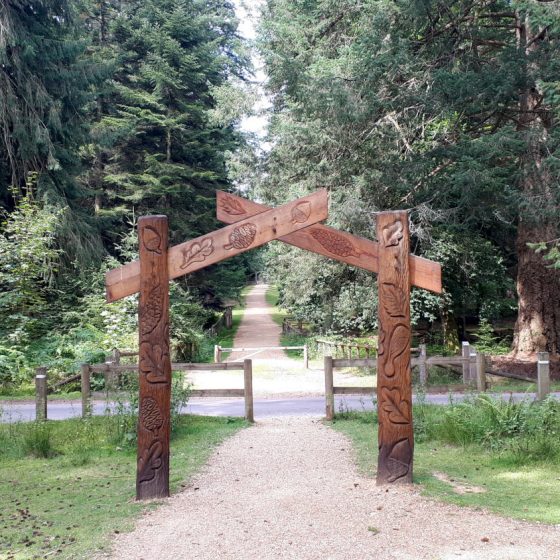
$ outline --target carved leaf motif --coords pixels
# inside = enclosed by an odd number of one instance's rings
[[[199,243],[195,242],[188,246],[183,252],[183,262],[180,268],[183,269],[187,268],[191,263],[198,262],[203,262],[210,255],[214,252],[213,241],[211,238],[206,238]]]
[[[246,212],[242,205],[239,201],[232,197],[225,195],[222,199],[220,204],[223,211],[230,215],[242,215],[246,213]]]
[[[253,242],[257,233],[257,229],[255,225],[251,223],[247,223],[234,229],[234,231],[230,234],[229,239],[230,243],[224,246],[224,249],[229,250],[233,248],[240,249],[247,249]]]
[[[382,388],[382,410],[388,414],[389,421],[395,424],[408,424],[410,421],[408,417],[409,410],[407,401],[401,399],[400,393],[398,389],[389,390],[388,388]]]
[[[359,256],[352,243],[350,243],[347,239],[340,235],[335,234],[329,231],[316,228],[312,228],[310,232],[313,238],[322,246],[330,252],[334,254],[342,257],[355,256]]]
[[[140,416],[142,424],[147,430],[154,432],[163,426],[163,417],[157,403],[154,399],[148,397],[143,399],[140,409]]]
[[[166,352],[158,345],[153,346],[148,343],[141,343],[141,352],[140,369],[146,376],[147,381],[151,383],[167,383],[166,370],[167,370],[166,365],[169,360],[169,354]]]
[[[142,237],[143,241],[145,247],[148,251],[158,253],[156,254],[161,254],[161,242],[162,240],[160,235],[155,229],[150,226],[148,226],[143,229]]]
[[[154,330],[159,323],[162,317],[163,297],[164,294],[162,286],[157,286],[152,289],[148,296],[147,301],[144,305],[141,315],[141,331],[142,335],[148,335]]]
[[[301,223],[305,223],[309,218],[311,214],[311,209],[312,207],[310,201],[304,201],[296,205],[292,211],[292,224]]]
[[[386,376],[392,377],[395,373],[395,361],[404,353],[408,346],[409,342],[409,330],[405,325],[399,324],[394,330],[389,343],[389,354],[385,370]]]
[[[138,460],[138,483],[148,482],[154,479],[157,471],[163,464],[162,458],[163,446],[160,441],[156,440],[152,444],[149,449],[144,450]]]
[[[383,283],[381,291],[382,303],[387,313],[392,317],[404,317],[405,315],[404,309],[406,301],[404,292],[398,287],[390,283]]]
[[[383,230],[383,235],[385,247],[398,246],[403,237],[403,225],[401,221],[397,219],[394,223],[387,226]]]
[[[387,462],[387,467],[390,473],[388,481],[392,483],[408,474],[412,457],[412,450],[408,439],[404,439],[396,443],[389,454]]]

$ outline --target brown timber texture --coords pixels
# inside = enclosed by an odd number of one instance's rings
[[[310,195],[274,209],[263,212],[195,239],[175,246],[169,249],[168,266],[169,279],[177,278],[265,244],[270,241],[328,218],[328,195],[324,188]],[[135,261],[106,273],[106,301],[111,302],[140,291],[140,263]]]
[[[168,221],[166,216],[146,216],[138,220],[140,266],[139,335],[139,410],[136,496],[138,500],[165,497],[169,496],[169,456],[170,422],[171,368],[169,344],[169,303],[167,259],[168,255]]]
[[[320,224],[317,224],[279,238],[279,240],[297,247],[317,253],[375,273],[379,271],[379,243],[360,237]],[[256,215],[269,209],[268,207],[222,191],[217,191],[217,218],[224,223],[232,224]],[[441,270],[441,264],[409,254],[409,266],[412,285],[438,293],[442,293]]]
[[[379,449],[377,479],[377,484],[411,483],[413,458],[412,391],[410,358],[411,336],[410,311],[409,237],[408,216],[407,212],[381,212],[377,218],[377,231],[379,243],[379,263],[378,282],[379,304],[379,335],[377,396],[379,423]]]

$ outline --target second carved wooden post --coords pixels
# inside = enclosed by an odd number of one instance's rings
[[[410,314],[409,228],[407,211],[379,213],[377,217],[377,231],[379,243],[379,265],[378,282],[379,304],[379,339],[378,362],[377,400],[379,423],[379,449],[377,479],[377,484],[402,483],[411,483],[413,458],[412,391],[410,357],[411,337]]]
[[[166,216],[146,216],[138,220],[140,266],[139,335],[139,408],[136,496],[138,500],[165,497],[169,496],[169,454],[170,420],[171,370],[169,342],[169,302],[167,257],[168,241],[168,222]]]

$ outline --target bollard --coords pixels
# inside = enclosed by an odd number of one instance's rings
[[[36,420],[38,421],[47,420],[47,367],[38,367],[36,370],[35,384],[36,388]]]
[[[91,415],[92,412],[91,407],[91,397],[90,368],[88,364],[82,364],[80,370],[81,368],[81,385],[82,407],[82,417],[85,418]]]
[[[254,405],[253,398],[252,375],[252,360],[248,359],[244,359],[244,380],[245,402],[245,417],[248,422],[254,423]]]
[[[470,347],[469,364],[468,379],[467,384],[472,385],[476,381],[477,377],[477,352],[474,347]]]
[[[307,369],[309,368],[308,349],[308,345],[306,343],[304,346],[304,368]]]
[[[543,400],[550,394],[550,371],[549,352],[538,352],[537,371],[538,376],[537,397],[538,400]]]
[[[334,392],[333,369],[333,358],[330,356],[325,356],[324,361],[325,388],[326,410],[326,420],[333,420],[334,416]]]

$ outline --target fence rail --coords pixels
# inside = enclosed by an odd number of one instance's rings
[[[257,353],[268,350],[303,350],[303,356],[304,366],[307,370],[309,366],[309,356],[308,345],[307,344],[300,346],[279,346],[257,347],[222,347],[219,345],[215,345],[214,350],[214,364],[222,364],[223,353],[242,352],[250,352]],[[231,364],[236,362],[227,362]]]
[[[247,359],[240,363],[207,364],[185,363],[171,363],[171,371],[204,371],[227,370],[244,370],[244,389],[197,389],[190,392],[191,397],[245,397],[245,418],[250,422],[254,422],[254,412],[252,378],[252,360]],[[101,364],[81,364],[79,378],[81,382],[82,417],[90,416],[92,412],[91,393],[91,376],[97,374],[105,374],[106,388],[115,387],[115,374],[138,371],[138,364],[130,364],[122,365],[112,362]],[[47,420],[47,377],[48,372],[46,367],[39,367],[36,372],[36,418],[40,420]],[[138,353],[129,353],[130,356]],[[120,353],[121,356],[126,353]]]

